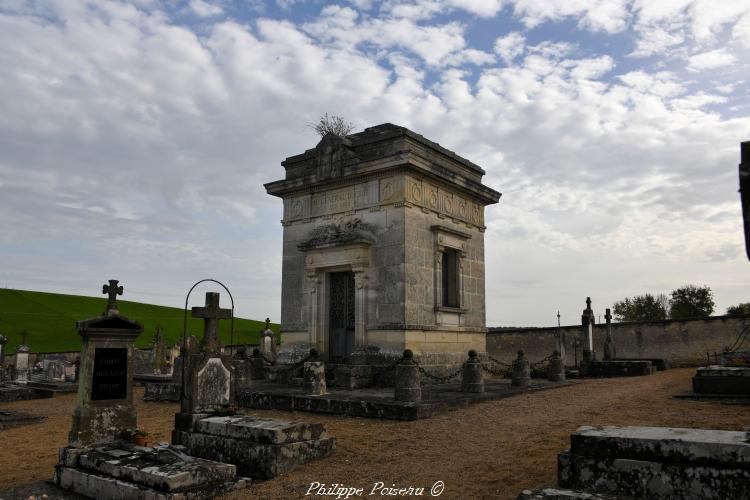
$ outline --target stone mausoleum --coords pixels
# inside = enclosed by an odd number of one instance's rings
[[[394,357],[411,348],[417,356],[435,363],[464,361],[468,349],[486,352],[484,221],[485,206],[499,202],[500,193],[482,184],[484,169],[406,128],[384,123],[345,137],[327,134],[316,147],[284,160],[285,179],[265,184],[268,193],[283,199],[283,265],[281,322],[283,344],[278,357],[281,363],[299,360],[311,348],[317,348],[323,359],[335,364],[367,364],[374,354]]]

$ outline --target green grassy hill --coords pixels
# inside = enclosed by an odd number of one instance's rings
[[[12,353],[21,342],[21,332],[25,330],[28,334],[26,341],[34,352],[80,351],[81,339],[75,328],[76,321],[101,315],[106,305],[106,297],[99,298],[32,291],[5,289],[0,288],[0,333],[9,338],[5,353]],[[144,325],[144,330],[135,343],[137,347],[149,346],[157,325],[162,327],[167,342],[173,344],[180,340],[183,332],[184,309],[118,300],[119,313]],[[234,343],[257,343],[265,322],[253,320],[234,318]],[[203,320],[191,318],[188,310],[187,334],[201,338],[203,330]],[[230,341],[230,322],[224,319],[220,324],[221,340],[227,345]],[[278,335],[280,325],[272,324],[271,328]]]

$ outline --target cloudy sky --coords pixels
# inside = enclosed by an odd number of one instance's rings
[[[192,282],[211,276],[228,284],[241,317],[280,319],[281,201],[266,194],[261,184],[283,178],[282,159],[314,146],[318,138],[308,125],[325,112],[343,115],[360,129],[387,121],[405,126],[479,164],[486,170],[485,183],[504,194],[500,203],[487,209],[487,325],[553,325],[559,308],[563,323],[578,323],[588,294],[598,315],[617,299],[647,292],[666,292],[690,282],[713,288],[718,310],[750,298],[750,264],[744,256],[737,174],[740,141],[750,140],[750,0],[357,0],[333,2],[290,0],[89,1],[1,0],[0,5],[0,264],[1,287],[95,295],[108,277],[123,280],[127,299],[179,306]]]

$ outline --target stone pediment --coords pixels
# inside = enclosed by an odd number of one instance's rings
[[[98,330],[116,330],[120,331],[137,332],[139,333],[144,329],[140,323],[131,320],[121,315],[118,314],[114,315],[105,315],[77,322],[77,331]]]
[[[359,159],[353,148],[350,140],[345,137],[338,136],[329,132],[321,140],[314,149],[306,153],[306,169],[309,173],[313,173],[318,181],[339,177],[343,175],[343,171],[346,166],[354,163]]]
[[[370,244],[374,242],[376,238],[374,226],[363,222],[358,218],[340,219],[335,222],[322,226],[316,228],[311,231],[308,239],[298,245],[299,249],[304,251],[316,248],[356,244]]]

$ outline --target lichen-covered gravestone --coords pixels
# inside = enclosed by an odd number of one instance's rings
[[[172,444],[184,446],[190,455],[223,462],[234,464],[240,474],[252,477],[273,477],[308,461],[329,455],[335,449],[335,439],[327,435],[324,426],[256,418],[235,413],[233,407],[235,396],[235,374],[230,357],[221,354],[221,344],[218,338],[218,322],[222,319],[229,319],[231,310],[219,308],[219,294],[208,292],[206,296],[206,307],[193,307],[193,316],[204,318],[204,335],[199,348],[187,353],[181,409],[175,417],[175,427],[172,433]]]
[[[24,384],[28,382],[30,375],[30,363],[29,359],[30,349],[28,345],[22,344],[16,348],[15,370],[16,372],[16,378],[14,382]]]
[[[54,482],[61,487],[90,498],[169,500],[180,498],[211,498],[216,494],[246,486],[246,481],[236,479],[236,468],[231,465],[218,463],[187,456],[181,449],[173,447],[146,448],[133,446],[132,437],[136,430],[136,413],[132,399],[133,373],[133,343],[143,329],[141,325],[120,315],[114,299],[124,290],[115,279],[102,289],[109,297],[107,308],[102,316],[78,322],[77,329],[82,338],[78,401],[73,417],[68,446],[60,450],[60,460],[55,469]]]

